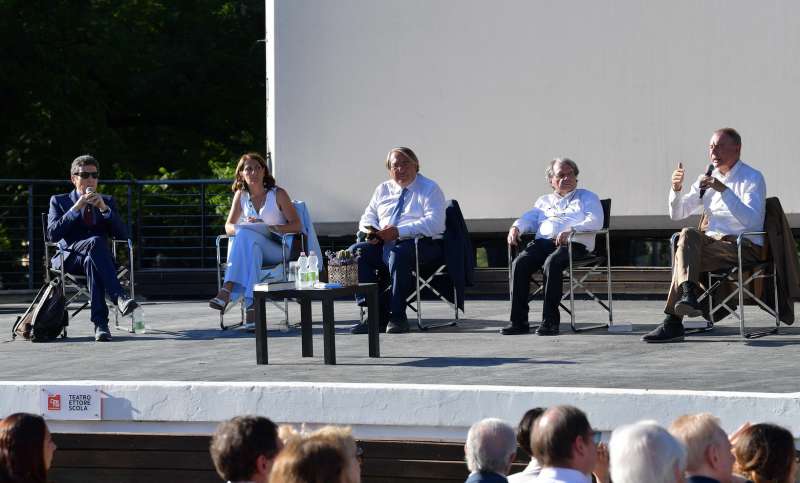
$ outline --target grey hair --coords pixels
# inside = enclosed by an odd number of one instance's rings
[[[465,448],[465,455],[467,466],[470,472],[494,472],[505,475],[512,456],[516,451],[517,446],[514,428],[504,421],[496,418],[487,418],[473,424],[468,433]]]
[[[635,424],[621,427],[613,431],[609,444],[611,480],[617,483],[638,483],[642,482],[657,483],[676,483],[676,473],[680,475],[686,470],[687,454],[684,445],[673,436],[665,429],[651,421],[642,421]]]
[[[548,183],[555,175],[554,166],[558,163],[562,163],[567,165],[571,167],[576,178],[578,177],[579,173],[579,169],[577,165],[574,161],[569,158],[563,157],[557,157],[550,161],[545,171]]]

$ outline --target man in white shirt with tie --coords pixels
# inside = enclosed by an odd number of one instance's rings
[[[420,265],[442,258],[442,238],[445,228],[445,197],[437,183],[419,173],[419,162],[415,153],[408,147],[396,147],[387,154],[386,164],[390,179],[378,185],[359,222],[359,230],[367,234],[367,241],[350,246],[350,251],[360,250],[359,267],[359,283],[378,283],[381,294],[379,303],[380,327],[388,333],[403,333],[409,331],[405,300],[413,288],[414,281],[411,272],[415,264],[414,255],[414,237],[423,237],[419,243]],[[368,333],[368,326],[365,322],[351,327],[351,334]],[[385,290],[391,284],[390,294]]]
[[[529,332],[528,314],[529,310],[528,299],[531,275],[542,268],[544,280],[544,299],[541,325],[535,333],[543,336],[558,335],[560,320],[559,305],[563,294],[562,273],[569,263],[568,238],[573,228],[576,232],[600,230],[603,225],[603,210],[598,196],[590,191],[577,188],[579,170],[577,164],[569,158],[556,158],[551,161],[546,171],[547,180],[553,189],[553,193],[541,196],[531,209],[514,222],[508,233],[507,240],[510,245],[518,245],[522,233],[531,232],[536,234],[534,240],[521,251],[512,264],[512,298],[510,324],[501,330],[502,335],[525,334]],[[573,256],[578,259],[594,249],[595,234],[575,235],[573,242]]]
[[[676,248],[671,286],[665,308],[666,318],[656,329],[643,336],[642,341],[650,343],[679,342],[684,340],[683,316],[696,317],[703,315],[697,299],[700,288],[700,275],[705,272],[729,268],[738,263],[736,237],[744,232],[763,231],[766,199],[766,186],[762,173],[741,161],[741,137],[737,131],[731,128],[723,128],[714,132],[709,144],[710,174],[701,174],[686,193],[682,193],[685,172],[681,162],[672,175],[672,187],[669,193],[669,213],[672,220],[680,220],[694,214],[706,213],[708,224],[704,232],[694,228],[685,228],[681,231]],[[757,262],[764,239],[759,235],[748,235],[743,243],[742,251],[743,263]]]

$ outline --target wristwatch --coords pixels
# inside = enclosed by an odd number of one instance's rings
[[[108,208],[104,211],[100,211],[100,212],[102,215],[106,215],[110,213],[111,212],[110,208],[106,207]]]

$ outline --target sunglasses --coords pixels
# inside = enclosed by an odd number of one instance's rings
[[[100,176],[98,172],[77,172],[72,174],[75,176],[79,176],[82,179],[87,179],[91,177],[92,178],[96,179]]]

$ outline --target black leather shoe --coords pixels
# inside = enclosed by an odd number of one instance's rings
[[[513,324],[513,323],[503,328],[499,331],[503,335],[511,335],[528,334],[530,330],[529,324]]]
[[[386,333],[394,334],[405,333],[409,332],[410,329],[407,321],[403,322],[395,321],[389,321],[386,329]]]
[[[682,324],[681,318],[668,314],[663,323],[653,330],[644,335],[641,340],[648,343],[665,343],[680,342],[684,341],[684,328]]]
[[[95,325],[95,340],[98,342],[106,342],[111,341],[112,337],[107,324],[103,325]]]
[[[681,317],[698,317],[702,315],[695,291],[695,283],[686,281],[680,285],[681,299],[675,303],[674,310],[677,315]]]
[[[540,325],[535,332],[536,335],[541,336],[550,336],[559,335],[560,323],[552,321],[543,321],[541,325]]]
[[[139,305],[135,300],[125,295],[122,295],[117,298],[117,307],[122,316],[126,316],[131,314]]]

